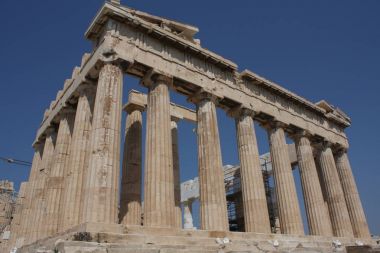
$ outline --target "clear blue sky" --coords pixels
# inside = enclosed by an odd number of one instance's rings
[[[351,146],[349,155],[372,233],[380,234],[380,189],[379,154],[380,136],[379,132],[380,114],[379,96],[380,90],[380,0],[355,1],[254,1],[202,1],[198,0],[188,1],[163,0],[159,1],[131,0],[122,2],[136,9],[198,26],[201,30],[197,36],[205,47],[237,63],[240,69],[249,69],[314,102],[324,99],[344,110],[352,119],[353,125],[346,130]],[[33,153],[31,145],[45,109],[55,97],[58,90],[62,88],[64,80],[70,77],[73,67],[80,64],[81,55],[91,50],[91,44],[82,36],[103,0],[81,1],[76,0],[56,1],[25,1],[1,0],[0,4],[2,29],[0,38],[0,155],[31,161]],[[182,180],[188,179],[197,175],[196,137],[191,124],[180,123],[180,147]],[[236,145],[234,123],[222,110],[218,112],[224,164],[238,164]],[[29,168],[0,163],[0,179],[10,179],[17,185],[28,178]],[[267,135],[258,127],[259,149],[263,153],[268,151]],[[125,101],[129,87],[145,91],[134,78],[126,77],[124,96]],[[172,94],[172,100],[189,106],[183,97]],[[299,189],[299,179],[296,174],[297,185]]]

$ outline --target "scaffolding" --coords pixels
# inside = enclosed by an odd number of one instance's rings
[[[276,224],[277,216],[278,218],[277,212],[277,208],[275,200],[275,195],[274,188],[270,183],[270,179],[272,175],[272,171],[269,167],[270,162],[266,159],[264,158],[260,158],[262,162],[261,162],[263,177],[264,185],[265,189],[268,208],[268,212],[269,216],[271,229],[272,233],[276,233],[278,230],[278,225]]]
[[[228,218],[229,222],[230,231],[237,231],[244,232],[244,213],[242,199],[241,183],[240,170],[240,166],[232,166],[228,165],[224,167],[224,179],[227,203]],[[274,188],[271,184],[271,179],[272,175],[271,164],[270,160],[267,158],[261,158],[261,163],[263,179],[266,195],[269,215],[271,228],[272,232],[275,233],[278,231],[277,216],[277,210],[275,198]]]
[[[245,227],[244,220],[244,212],[242,196],[241,184],[240,165],[226,165],[223,167],[224,175],[224,180],[227,204],[227,211],[230,229],[230,231],[238,231],[244,232]],[[280,228],[274,183],[271,158],[270,153],[267,153],[260,155],[260,162],[267,201],[268,213],[270,221],[271,231],[274,233],[281,233]],[[181,203],[182,203],[199,199],[199,178],[197,177],[181,183]],[[288,147],[290,161],[293,167],[297,162],[297,156],[294,144],[289,144]]]
[[[229,224],[230,231],[244,231],[244,218],[242,202],[241,188],[241,184],[240,169],[232,166],[225,166],[224,174],[225,174],[224,178],[226,193],[227,209]]]

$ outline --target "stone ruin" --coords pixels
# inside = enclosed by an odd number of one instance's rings
[[[352,122],[345,113],[324,101],[313,103],[260,76],[249,70],[240,71],[235,63],[202,47],[200,41],[193,37],[199,31],[196,27],[128,8],[117,1],[109,1],[102,6],[85,34],[86,38],[93,42],[93,52],[84,55],[80,66],[76,67],[46,111],[33,145],[35,152],[29,179],[25,186],[18,225],[13,228],[10,248],[16,247],[19,252],[58,252],[65,253],[98,252],[318,252],[349,252],[358,248],[364,252],[372,250],[373,244],[347,154],[349,146],[345,130]],[[183,229],[179,175],[178,148],[178,120],[189,120],[197,125],[199,177],[200,230]],[[236,124],[236,133],[238,145],[244,225],[244,232],[230,232],[216,110],[221,107]],[[253,121],[259,122],[268,132],[280,234],[272,234]],[[294,140],[302,184],[309,231],[309,235],[305,235],[285,136]],[[141,84],[149,89],[147,96],[133,96],[131,91],[128,103],[123,107],[122,92],[128,85],[122,85],[125,73],[140,78]],[[181,94],[196,105],[196,112],[170,103],[170,92]],[[142,113],[146,113],[146,153],[142,158]],[[122,126],[122,109],[128,114],[124,138],[124,153],[121,155]],[[145,159],[144,178],[142,183],[142,159]],[[119,165],[122,157],[123,163],[121,176]]]

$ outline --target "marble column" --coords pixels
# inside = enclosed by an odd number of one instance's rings
[[[371,237],[365,215],[360,198],[356,184],[347,154],[346,150],[339,150],[335,156],[336,164],[337,169],[340,180],[342,187],[352,226],[355,237],[360,238],[369,238]]]
[[[34,220],[33,220],[35,209],[33,208],[35,199],[34,198],[36,191],[37,182],[40,168],[44,146],[44,143],[37,143],[34,147],[35,152],[33,157],[31,169],[28,182],[28,190],[26,194],[25,204],[22,212],[20,224],[21,228],[19,229],[21,230],[20,234],[23,238],[21,244],[23,244],[29,241],[31,234]]]
[[[342,188],[339,178],[332,151],[329,144],[325,143],[322,147],[318,157],[319,162],[322,176],[326,191],[328,207],[333,231],[334,235],[340,237],[353,237],[353,233],[351,224]]]
[[[121,130],[123,75],[121,67],[112,63],[106,63],[100,70],[96,94],[90,141],[90,150],[89,165],[84,177],[85,183],[83,205],[83,222],[91,222],[114,223],[118,223],[118,203],[119,185],[120,163],[120,146]]]
[[[324,208],[329,218],[327,221],[328,224],[330,228],[329,228],[332,233],[333,234],[334,234],[333,232],[330,215],[329,212],[327,197],[327,193],[326,186],[324,182],[321,168],[318,157],[318,148],[313,148],[314,154],[314,160],[318,174],[319,182],[321,189],[324,202]]]
[[[311,235],[332,236],[332,232],[327,208],[325,208],[325,204],[318,176],[316,165],[314,160],[313,151],[307,133],[303,132],[295,136],[296,149],[297,153],[299,170],[300,174],[307,217],[310,236]]]
[[[171,126],[172,145],[173,163],[174,187],[174,198],[175,202],[174,219],[174,227],[181,228],[182,228],[182,219],[181,198],[181,189],[180,184],[181,186],[180,177],[180,167],[179,160],[178,139],[178,127],[177,123],[178,119],[172,117]]]
[[[295,183],[292,171],[291,163],[289,158],[288,147],[286,141],[284,129],[282,123],[277,122],[269,126],[268,135],[269,133],[271,160],[275,184],[275,188],[281,232],[284,234],[304,235],[303,225],[296,189]]]
[[[79,88],[79,95],[71,144],[69,160],[64,182],[65,188],[61,203],[61,210],[71,210],[70,212],[64,211],[59,222],[59,231],[64,231],[72,227],[80,224],[82,220],[81,213],[83,206],[83,197],[82,190],[85,170],[88,166],[90,151],[89,141],[92,122],[92,115],[95,97],[95,89],[94,85],[88,84],[82,84]]]
[[[207,93],[201,93],[197,99],[197,117],[198,123],[197,127],[198,143],[198,156],[199,176],[200,198],[200,224],[202,230],[209,230],[228,231],[229,229],[224,178],[218,126],[216,110],[216,98]]]
[[[266,196],[263,179],[262,170],[259,159],[259,154],[255,132],[253,118],[252,120],[253,113],[245,109],[241,110],[236,117],[236,125],[238,149],[241,167],[240,168],[242,193],[244,214],[245,232],[271,233],[270,223],[267,204]]]
[[[62,210],[60,205],[64,189],[64,180],[68,166],[68,162],[70,154],[70,147],[75,114],[75,110],[67,108],[62,110],[60,117],[60,120],[54,154],[54,161],[52,165],[50,173],[47,180],[46,186],[47,190],[46,197],[46,207],[45,225],[42,233],[46,236],[50,236],[58,233],[59,217],[68,210]]]
[[[191,200],[187,200],[189,201],[185,201],[183,207],[184,205],[184,229],[193,230],[195,229],[193,223],[192,209],[192,205],[193,201]]]
[[[42,158],[41,165],[38,175],[35,194],[33,200],[34,204],[35,212],[32,218],[31,225],[33,227],[31,233],[31,242],[41,238],[45,236],[44,229],[46,222],[46,185],[47,179],[50,174],[50,171],[53,163],[54,153],[56,138],[56,131],[53,127],[46,129],[46,136],[43,154]]]
[[[142,185],[142,112],[145,108],[141,106],[133,105],[128,105],[125,109],[128,114],[126,122],[124,145],[124,150],[122,170],[122,175],[120,199],[120,208],[119,219],[122,224],[131,225],[141,225],[142,219],[141,201],[142,197],[141,189]]]
[[[144,226],[153,227],[174,227],[174,189],[172,147],[169,86],[171,85],[172,80],[162,75],[155,75],[149,89],[147,105],[147,124],[146,141],[145,164],[145,173],[144,192],[145,196],[144,203]]]

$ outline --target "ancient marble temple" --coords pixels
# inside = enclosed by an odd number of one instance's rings
[[[349,116],[324,101],[315,104],[248,70],[240,72],[236,64],[204,48],[194,36],[199,31],[196,27],[128,8],[117,1],[109,1],[102,6],[85,34],[86,38],[93,42],[92,52],[83,55],[81,65],[76,67],[46,111],[33,145],[35,152],[17,229],[12,232],[12,247],[17,247],[20,252],[77,252],[104,252],[191,252],[220,252],[221,248],[229,252],[280,252],[292,249],[296,252],[332,252],[337,249],[344,251],[346,246],[372,245],[370,234],[347,153],[349,146],[344,130],[351,124]],[[178,137],[182,132],[177,123],[181,120],[187,120],[196,124],[199,172],[200,230],[184,230],[180,195]],[[245,232],[239,233],[229,231],[222,159],[216,110],[219,106],[236,124],[237,145],[240,161],[241,185]],[[279,222],[281,234],[271,234],[266,195],[260,165],[254,122],[258,122],[268,133]],[[295,141],[309,231],[306,236],[286,141],[287,136]],[[130,92],[129,101],[122,101],[123,90],[131,88],[122,82],[126,74],[140,78],[142,85],[148,88],[147,96]],[[196,105],[196,112],[173,104],[169,94],[179,93]],[[127,114],[126,129],[121,129],[123,112]],[[145,157],[142,151],[143,134],[145,134]],[[142,132],[144,124],[147,132]]]

